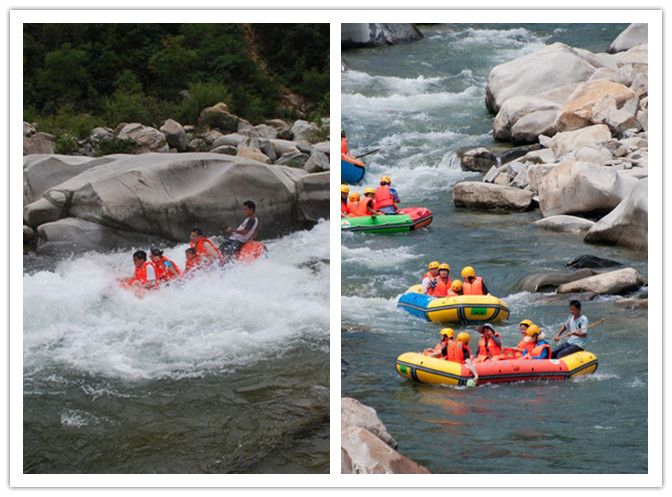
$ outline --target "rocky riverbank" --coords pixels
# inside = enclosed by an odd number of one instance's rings
[[[464,182],[455,186],[453,201],[457,207],[517,212],[539,208],[542,219],[534,224],[539,228],[582,233],[585,243],[621,245],[646,253],[648,246],[648,53],[646,25],[633,24],[613,42],[607,53],[595,53],[556,43],[536,52],[492,68],[486,89],[486,107],[495,114],[492,131],[495,139],[519,146],[520,150],[479,148],[459,152],[463,169],[485,172],[482,182]]]
[[[184,126],[169,119],[158,129],[135,123],[121,123],[115,130],[95,128],[88,139],[78,142],[79,149],[72,155],[54,154],[56,138],[40,133],[29,123],[24,123],[24,249],[29,250],[51,246],[69,251],[104,250],[149,243],[157,238],[169,242],[184,242],[192,228],[198,224],[209,236],[221,234],[227,226],[236,226],[240,222],[243,200],[252,199],[257,203],[257,213],[261,220],[260,237],[265,238],[279,236],[298,229],[304,229],[329,216],[329,119],[320,124],[299,120],[290,124],[278,118],[256,126],[228,112],[227,106],[222,103],[203,110],[196,125]],[[110,144],[122,144],[133,153],[98,155]]]

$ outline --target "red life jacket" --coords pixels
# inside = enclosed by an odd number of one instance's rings
[[[547,359],[551,357],[551,349],[550,345],[547,342],[534,344],[529,354],[529,358],[534,359],[539,359],[545,348],[548,350],[546,356]]]
[[[454,297],[459,296],[459,294],[455,292],[455,291],[451,289],[453,288],[449,288],[446,297]]]
[[[466,350],[468,357],[470,357],[470,352],[467,346],[460,342],[456,340],[450,340],[447,347],[446,356],[446,360],[459,363],[465,363],[464,352]]]
[[[376,189],[375,198],[376,208],[378,209],[389,206],[394,206],[396,210],[393,198],[388,185],[381,185]]]
[[[147,268],[150,266],[154,268],[156,274],[158,275],[158,270],[157,272],[156,267],[152,262],[146,261],[140,268],[136,267],[134,273],[134,278],[130,280],[130,283],[136,282],[136,281],[144,285],[148,282],[147,279]],[[155,279],[155,285],[157,282]]]
[[[364,196],[366,197],[361,198],[352,214],[352,217],[363,217],[371,215],[370,214],[368,209],[369,205],[371,209],[374,209],[374,201],[372,198]]]
[[[214,262],[211,257],[206,251],[204,247],[204,243],[208,243],[214,250],[216,254],[217,259],[221,262],[223,259],[221,253],[214,243],[205,237],[201,237],[195,245],[193,241],[190,244],[192,248],[195,248],[196,254],[196,258],[195,260],[198,265],[205,263],[208,264]]]
[[[342,200],[341,201],[341,217],[343,217],[348,214],[348,204]]]
[[[484,295],[482,286],[483,282],[482,278],[478,277],[474,277],[471,283],[467,278],[463,283],[463,295]]]
[[[436,278],[437,283],[434,289],[430,289],[429,295],[431,295],[437,298],[444,297],[448,295],[448,291],[451,287],[451,281],[449,276],[445,284],[440,277]]]
[[[193,259],[187,259],[185,265],[185,269],[184,273],[190,272],[191,271],[197,268],[197,259],[195,258]]]
[[[348,154],[347,146],[348,142],[347,138],[343,137],[341,137],[341,153],[344,154]]]
[[[357,206],[358,202],[349,200],[347,203],[347,210],[348,214],[350,214],[355,211],[355,210]]]
[[[496,345],[495,340],[489,339],[486,347],[486,339],[483,335],[479,341],[479,352],[478,357],[484,359],[488,357],[494,357],[503,353],[501,347]],[[501,336],[497,333],[493,333],[493,335],[499,338],[501,343]]]
[[[164,256],[163,255],[161,261],[157,264],[154,265],[156,270],[157,276],[157,280],[161,281],[162,280],[169,281],[174,279],[182,275],[182,273],[177,265],[171,260]],[[166,262],[171,263],[177,272],[177,276],[173,275],[172,273],[168,272],[164,264]]]

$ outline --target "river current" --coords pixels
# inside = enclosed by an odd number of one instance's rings
[[[105,253],[92,252],[52,263],[47,269],[41,260],[24,258],[24,367],[24,473],[326,473],[329,469],[329,284],[329,222],[321,222],[309,231],[298,232],[267,242],[268,256],[254,263],[203,274],[140,299],[118,287],[117,278],[131,274],[133,250]],[[184,267],[184,244],[165,251],[180,267]]]
[[[518,322],[531,318],[551,339],[569,314],[569,297],[552,293],[534,294],[522,291],[522,279],[534,273],[566,270],[565,264],[583,253],[611,259],[638,270],[644,280],[648,277],[647,257],[624,248],[584,244],[580,234],[563,234],[534,228],[530,223],[542,217],[538,210],[519,214],[496,214],[454,208],[451,191],[457,182],[481,179],[482,174],[462,171],[455,151],[463,147],[492,146],[492,119],[484,105],[486,79],[493,66],[511,60],[558,41],[595,52],[605,51],[627,24],[526,25],[474,25],[444,24],[419,26],[426,38],[406,45],[344,51],[342,58],[349,69],[342,74],[342,122],[354,156],[376,149],[380,152],[365,157],[369,168],[362,183],[350,191],[376,186],[381,175],[389,175],[405,206],[427,206],[434,214],[434,223],[418,232],[392,235],[341,234],[342,393],[375,408],[402,453],[435,473],[646,473],[648,469],[648,366],[648,311],[629,311],[613,306],[618,296],[601,296],[583,303],[583,311],[591,323],[605,317],[605,323],[591,329],[587,348],[598,356],[599,366],[595,374],[567,381],[488,385],[472,389],[424,385],[402,378],[395,370],[395,359],[402,353],[432,347],[439,341],[440,324],[425,322],[395,307],[400,294],[421,279],[430,260],[450,263],[452,279],[459,278],[462,267],[472,265],[493,294],[506,301],[512,313],[508,321],[494,325],[508,347],[519,341]],[[479,337],[475,327],[453,325],[456,331],[470,332],[472,351]]]

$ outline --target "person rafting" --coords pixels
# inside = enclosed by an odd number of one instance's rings
[[[461,275],[464,279],[462,288],[463,290],[463,295],[491,295],[486,286],[482,278],[476,276],[474,268],[470,266],[467,266],[462,269]]]
[[[153,263],[148,261],[146,252],[142,250],[138,250],[132,255],[134,266],[134,275],[131,277],[125,278],[121,280],[122,286],[140,288],[151,289],[157,287],[157,272]]]
[[[533,325],[532,321],[528,319],[523,319],[519,324],[521,336],[521,339],[517,346],[512,348],[515,351],[514,354],[515,357],[520,357],[525,353],[532,349],[533,344],[530,344],[529,341],[526,341],[527,333],[526,333],[528,328]]]
[[[450,266],[446,263],[439,264],[438,273],[438,277],[429,283],[430,290],[428,294],[436,298],[446,297],[451,286],[451,281],[449,276]]]
[[[353,192],[351,193],[350,193],[347,205],[348,214],[351,214],[355,210],[360,199],[360,193],[358,192]]]
[[[428,266],[428,271],[424,275],[422,281],[422,293],[428,295],[431,289],[430,285],[432,281],[438,277],[439,268],[440,264],[438,261],[431,261]]]
[[[364,197],[359,201],[357,206],[355,210],[351,215],[351,217],[362,217],[369,216],[374,217],[380,214],[377,210],[376,211],[374,197],[375,199],[375,190],[372,188],[367,188],[364,192]]]
[[[236,252],[240,250],[243,244],[249,241],[256,235],[258,226],[258,219],[255,215],[256,209],[256,205],[252,200],[248,200],[243,203],[243,208],[246,218],[236,229],[229,227],[226,231],[230,236],[228,240],[224,242],[220,248],[221,252],[226,256],[225,262],[232,260]]]
[[[441,340],[433,349],[431,348],[426,349],[423,353],[429,357],[445,358],[447,356],[447,352],[448,346],[450,341],[454,340],[454,330],[451,328],[445,328],[440,331]]]
[[[190,247],[194,248],[196,256],[195,260],[195,264],[200,268],[209,266],[215,263],[221,263],[222,259],[222,256],[220,251],[211,240],[203,236],[203,232],[199,227],[195,227],[190,234]]]
[[[462,332],[457,335],[456,340],[449,341],[447,349],[446,360],[466,365],[472,373],[474,377],[474,385],[478,382],[479,377],[475,367],[471,359],[471,354],[467,344],[470,342],[470,336],[467,332]]]
[[[488,322],[478,327],[478,331],[481,335],[479,342],[479,347],[476,356],[473,361],[474,363],[487,361],[493,359],[501,359],[503,346],[501,337],[499,333],[495,332],[494,328]]]
[[[182,274],[177,264],[163,255],[163,251],[159,248],[153,247],[150,251],[150,258],[155,268],[157,282],[160,284],[169,282],[180,277]]]
[[[345,217],[349,214],[348,202],[349,186],[342,184],[341,187],[341,218]]]
[[[186,261],[185,264],[185,268],[183,276],[191,275],[198,268],[196,250],[192,247],[185,249],[185,257]]]
[[[560,358],[578,351],[584,350],[586,344],[588,340],[588,333],[585,329],[589,323],[587,316],[581,314],[581,303],[577,300],[572,300],[569,305],[570,315],[555,336],[554,341],[557,342],[564,338],[568,337],[568,341],[554,349],[551,358]],[[570,332],[563,336],[564,331]]]
[[[458,280],[454,280],[452,283],[447,295],[449,297],[454,297],[459,296],[463,294],[462,290],[463,286],[462,281]]]
[[[545,339],[545,335],[537,325],[532,324],[527,328],[525,341],[532,346],[522,355],[521,359],[550,359],[552,353],[550,344]]]
[[[378,211],[383,214],[397,214],[397,205],[400,201],[397,191],[390,186],[391,182],[389,176],[383,176],[380,180],[380,186],[375,191],[375,204]]]
[[[348,154],[348,150],[347,145],[348,147],[348,141],[346,137],[346,135],[343,129],[341,127],[341,153],[346,155]]]

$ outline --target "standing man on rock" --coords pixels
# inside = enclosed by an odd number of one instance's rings
[[[246,218],[236,229],[230,227],[225,231],[231,235],[228,240],[224,242],[220,248],[225,255],[225,262],[229,262],[233,258],[235,253],[239,251],[243,244],[252,239],[257,234],[258,219],[255,215],[256,207],[255,202],[248,200],[243,203],[243,208]]]
[[[579,330],[588,326],[589,322],[586,316],[581,314],[581,303],[577,300],[572,300],[569,305],[570,315],[566,321],[562,326],[554,338],[554,342],[559,342],[561,338],[568,337],[568,341],[557,348],[552,352],[551,359],[560,358],[578,351],[583,350],[588,340],[588,334],[587,330],[579,331]],[[566,330],[570,331],[563,337],[562,335]]]

